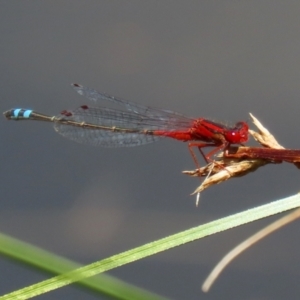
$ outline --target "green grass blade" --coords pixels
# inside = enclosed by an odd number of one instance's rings
[[[67,285],[83,279],[112,269],[166,250],[225,230],[245,224],[298,207],[300,206],[300,195],[297,195],[276,201],[251,209],[199,226],[147,244],[97,262],[91,264],[66,274],[60,275],[14,292],[1,297],[0,299],[27,299]]]
[[[0,254],[28,266],[52,275],[62,274],[81,267],[81,265],[61,257],[48,252],[39,248],[0,233]],[[109,275],[102,274],[98,276],[77,282],[75,283],[88,290],[98,294],[105,295],[113,299],[132,300],[139,300],[143,299],[148,300],[166,300],[166,298],[159,296],[154,293],[149,292],[145,290],[126,283]],[[13,295],[10,299],[15,299]]]

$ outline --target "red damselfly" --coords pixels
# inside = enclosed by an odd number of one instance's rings
[[[246,122],[237,122],[235,126],[231,127],[202,118],[191,118],[172,111],[148,107],[108,95],[78,84],[72,84],[72,87],[80,94],[95,102],[95,106],[82,105],[78,109],[67,111],[66,109],[56,116],[50,116],[26,109],[11,109],[4,112],[5,118],[13,120],[33,120],[53,122],[55,130],[62,135],[77,142],[108,147],[126,147],[142,145],[153,142],[162,137],[167,137],[188,143],[189,149],[197,165],[197,161],[192,150],[193,147],[197,147],[207,162],[210,157],[218,151],[226,149],[232,144],[240,144],[245,143],[248,139],[248,126]],[[104,101],[108,101],[119,106],[121,109],[110,108],[102,106]],[[205,155],[201,150],[205,147],[215,147],[212,151]]]

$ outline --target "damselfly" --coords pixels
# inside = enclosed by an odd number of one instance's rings
[[[195,155],[193,154],[192,147],[198,147],[204,158],[207,161],[211,155],[218,151],[226,148],[232,144],[242,144],[248,140],[248,126],[246,122],[237,122],[235,126],[231,127],[202,118],[191,118],[172,111],[148,107],[108,95],[78,84],[72,84],[72,86],[79,94],[84,96],[93,101],[97,105],[93,106],[83,105],[73,110],[65,110],[56,116],[50,116],[26,109],[21,108],[9,110],[3,113],[7,119],[16,120],[33,120],[53,122],[55,130],[62,135],[77,142],[107,147],[125,147],[142,145],[156,141],[161,137],[168,137],[184,142],[188,142],[189,148],[195,161],[196,161]],[[102,106],[105,100],[114,104],[119,105],[120,109],[115,109]],[[214,147],[216,148],[204,156],[201,149],[204,147]]]

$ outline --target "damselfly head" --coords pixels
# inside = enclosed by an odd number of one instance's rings
[[[227,141],[231,144],[240,144],[244,143],[248,141],[248,131],[249,127],[247,123],[245,122],[238,122],[234,128],[230,130],[229,130],[225,133],[225,137]]]

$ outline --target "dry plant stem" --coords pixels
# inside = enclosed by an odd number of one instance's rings
[[[226,159],[230,158],[235,159],[233,158],[244,159],[262,159],[268,161],[272,163],[279,163],[286,162],[295,164],[299,169],[300,157],[300,149],[276,149],[272,148],[254,147],[230,147],[226,152]]]
[[[254,125],[258,128],[259,132],[258,133],[252,130],[249,130],[250,134],[252,135],[255,140],[263,146],[269,148],[280,149],[284,149],[284,147],[279,144],[275,138],[260,122],[257,118],[255,118],[250,112],[250,116],[252,120]]]
[[[249,238],[244,241],[237,246],[227,254],[223,258],[215,267],[209,275],[203,284],[202,289],[204,292],[208,292],[212,285],[216,280],[220,274],[230,262],[248,248],[263,238],[284,226],[294,221],[300,217],[300,209],[296,209],[291,213],[287,215],[272,223],[266,227],[256,233]]]
[[[194,194],[199,193],[211,186],[211,185],[218,184],[229,179],[233,177],[238,177],[243,176],[249,173],[254,171],[258,168],[268,163],[267,161],[259,159],[250,159],[239,161],[237,159],[229,160],[224,158],[222,164],[218,163],[217,165],[215,161],[215,166],[211,172],[211,176],[206,178],[202,183],[193,193]],[[191,176],[195,176],[200,177],[207,176],[210,167],[210,163],[208,165],[199,169],[192,171],[184,171],[183,173]]]

